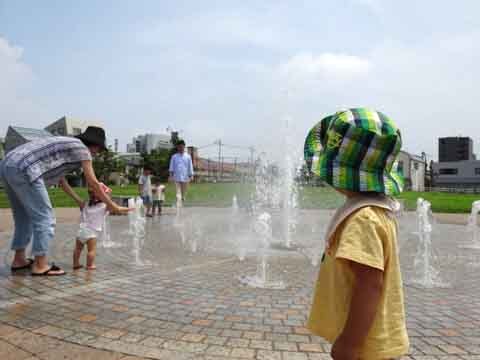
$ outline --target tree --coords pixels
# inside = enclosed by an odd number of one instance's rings
[[[124,173],[126,165],[124,161],[116,157],[114,152],[109,148],[108,149],[96,155],[93,160],[93,167],[96,175],[99,180],[105,183],[109,183],[109,176],[114,172]]]
[[[148,166],[152,168],[154,176],[158,177],[162,181],[168,181],[169,172],[168,174],[169,167],[169,163],[171,155],[171,151],[167,149],[155,149],[149,154],[145,154],[147,153],[142,154],[143,160],[143,166]]]

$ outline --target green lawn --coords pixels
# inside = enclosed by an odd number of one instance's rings
[[[247,202],[253,189],[253,185],[237,184],[212,184],[194,184],[190,186],[186,205],[193,206],[197,205],[227,207],[231,205],[233,196],[237,195],[240,204]],[[411,210],[415,209],[417,197],[422,197],[432,203],[432,208],[434,212],[452,213],[470,213],[472,202],[480,199],[480,195],[441,193],[423,193],[405,192],[399,197],[405,200],[407,209]],[[299,203],[302,208],[334,208],[339,206],[343,202],[342,197],[330,188],[326,187],[308,187],[300,188],[299,195]],[[59,189],[52,189],[49,191],[52,202],[55,207],[75,207],[75,203],[69,198]],[[137,186],[122,187],[113,187],[114,195],[123,195],[128,196],[137,195]],[[168,184],[166,194],[166,205],[172,205],[175,199],[175,190],[174,185]],[[5,208],[9,207],[8,201],[4,192],[0,189],[0,208]],[[87,197],[86,189],[77,187],[76,191],[83,197]]]
[[[480,200],[480,194],[460,194],[450,193],[428,192],[419,193],[413,192],[405,192],[399,197],[405,200],[406,207],[411,210],[416,208],[416,202],[419,197],[421,197],[429,201],[432,205],[432,209],[434,212],[449,213],[471,213],[472,203],[477,200]]]

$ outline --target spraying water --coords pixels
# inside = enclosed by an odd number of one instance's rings
[[[260,247],[258,253],[259,253],[256,274],[253,276],[248,276],[240,277],[240,282],[251,287],[267,289],[285,289],[285,285],[283,281],[274,281],[269,278],[268,250],[269,250],[272,237],[272,224],[271,215],[266,212],[262,212],[257,218],[254,224],[254,230],[260,239]]]
[[[442,282],[439,275],[440,272],[433,266],[434,258],[432,247],[432,238],[431,240],[432,226],[431,221],[432,215],[430,202],[423,199],[417,199],[417,232],[419,241],[417,249],[417,253],[414,260],[414,270],[415,276],[411,282],[416,285],[427,288],[444,287],[449,286]]]
[[[478,215],[480,212],[480,201],[476,201],[472,204],[472,208],[471,213],[468,219],[467,230],[471,233],[472,239],[472,241],[470,245],[464,246],[464,248],[473,249],[480,249],[480,235],[478,225]]]
[[[144,216],[144,208],[142,199],[139,196],[135,199],[129,199],[128,203],[129,207],[134,209],[129,216],[129,220],[130,222],[129,227],[133,232],[133,242],[132,240],[133,250],[132,250],[135,260],[135,264],[139,266],[145,265],[141,258],[141,249],[143,248],[145,237],[145,228],[146,220]]]
[[[239,236],[237,232],[240,219],[239,218],[239,209],[238,200],[235,194],[232,199],[232,204],[230,213],[229,228],[229,235],[233,240],[233,242],[237,251],[237,256],[240,261],[244,261],[246,256],[246,250],[245,245],[241,236]]]
[[[287,118],[285,128],[285,151],[283,165],[283,169],[280,193],[282,194],[282,216],[284,244],[286,248],[292,248],[292,233],[294,233],[297,225],[298,215],[298,187],[296,181],[296,172],[293,153],[293,141],[290,129],[290,119]]]
[[[182,193],[178,192],[176,194],[176,204],[175,202],[176,210],[176,214],[174,222],[174,226],[177,228],[181,239],[182,245],[185,245],[186,241],[185,226],[184,220],[182,215],[183,211],[183,204],[181,194]]]

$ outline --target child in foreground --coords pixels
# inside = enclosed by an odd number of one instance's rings
[[[391,119],[379,112],[370,109],[360,108],[342,111],[325,118],[310,131],[305,142],[305,156],[311,171],[346,197],[346,202],[334,215],[327,230],[325,251],[316,285],[313,303],[307,327],[315,334],[324,338],[332,344],[332,359],[350,360],[365,359],[371,360],[396,358],[406,354],[410,346],[406,328],[402,282],[398,254],[397,225],[394,213],[398,208],[398,203],[391,197],[400,193],[403,187],[403,179],[397,171],[396,159],[400,151],[402,142],[400,132]]]
[[[98,199],[93,191],[89,188],[89,199],[88,204],[85,205],[81,212],[80,228],[77,235],[75,249],[73,255],[73,268],[75,271],[84,267],[80,263],[80,257],[86,243],[87,246],[86,265],[87,270],[95,270],[96,268],[95,262],[96,254],[96,244],[97,240],[105,230],[106,218],[108,215],[108,211],[105,203],[102,202]],[[102,183],[100,184],[106,194],[110,194],[112,190]]]

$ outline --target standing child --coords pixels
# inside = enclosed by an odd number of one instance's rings
[[[80,257],[85,244],[87,245],[87,270],[95,270],[96,246],[97,240],[105,229],[105,223],[108,212],[106,204],[99,200],[93,190],[89,188],[89,201],[82,210],[81,215],[80,229],[77,235],[76,244],[73,256],[73,268],[75,271],[84,267],[80,263]],[[101,187],[106,194],[110,194],[113,191],[101,182]]]
[[[402,143],[400,131],[388,116],[370,109],[358,108],[339,112],[324,119],[310,131],[305,144],[306,159],[313,173],[347,198],[346,203],[335,214],[327,230],[326,248],[318,278],[308,326],[313,333],[324,338],[333,345],[331,355],[333,359],[350,360],[366,359],[373,360],[398,358],[408,352],[409,344],[405,321],[404,302],[397,243],[397,224],[393,214],[399,204],[390,197],[399,194],[403,187],[403,180],[397,170],[397,159]]]
[[[139,193],[143,201],[146,211],[146,217],[152,217],[151,211],[152,209],[152,189],[151,178],[152,170],[149,166],[145,166],[143,170],[143,174],[139,179]]]
[[[156,180],[153,188],[152,191],[153,196],[152,213],[153,217],[155,215],[155,211],[157,208],[157,212],[160,216],[162,212],[162,208],[165,198],[165,185],[162,185],[159,180]]]

